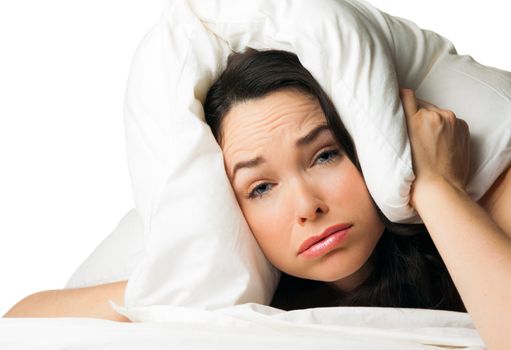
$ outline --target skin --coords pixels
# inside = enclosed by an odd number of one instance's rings
[[[355,287],[366,279],[372,268],[368,259],[385,229],[378,216],[363,178],[356,167],[337,145],[330,130],[323,131],[311,144],[300,147],[295,144],[296,140],[318,126],[327,122],[317,99],[296,90],[279,90],[261,98],[234,105],[225,117],[222,127],[222,148],[226,170],[240,207],[253,234],[266,257],[275,267],[288,274],[303,278],[327,282],[336,289],[346,291]],[[327,228],[338,223],[348,223],[352,225],[347,237],[337,248],[324,255],[310,259],[297,254],[300,246],[307,238],[320,234]],[[249,160],[259,155],[267,161],[253,168],[241,168],[233,177],[233,168],[237,162]]]

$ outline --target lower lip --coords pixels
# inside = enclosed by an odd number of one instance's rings
[[[339,244],[343,242],[347,235],[350,228],[348,228],[343,230],[335,232],[319,242],[310,247],[306,250],[298,255],[305,258],[315,258],[326,254],[336,248]]]

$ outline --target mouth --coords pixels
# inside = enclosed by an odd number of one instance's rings
[[[298,255],[305,257],[315,257],[323,255],[337,247],[344,239],[348,232],[350,227],[354,225],[350,224],[337,224],[328,228],[321,234],[310,237],[303,242],[298,250]]]

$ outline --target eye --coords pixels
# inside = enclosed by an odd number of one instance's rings
[[[340,155],[340,151],[337,147],[333,149],[327,150],[323,152],[316,158],[315,163],[318,162],[321,164],[329,163],[333,161]],[[319,161],[322,160],[324,161]]]
[[[247,196],[247,198],[252,199],[257,199],[262,197],[268,191],[264,191],[264,189],[268,189],[267,188],[272,185],[268,183],[261,183],[253,188],[253,189]]]
[[[325,164],[332,162],[337,158],[338,158],[341,153],[338,147],[333,149],[327,150],[320,153],[318,157],[316,158],[314,163]],[[245,198],[252,199],[258,199],[263,197],[269,190],[273,185],[269,183],[260,183],[251,190]]]

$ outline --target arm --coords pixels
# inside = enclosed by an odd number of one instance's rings
[[[511,242],[504,232],[487,214],[482,207],[477,204],[464,192],[444,181],[421,183],[415,190],[415,205],[429,232],[460,294],[468,312],[471,316],[481,336],[490,350],[495,349],[511,348],[511,339],[509,331],[511,327],[511,250]]]
[[[428,112],[417,112],[417,105],[412,92],[405,92],[403,99],[412,147],[412,154],[416,179],[413,185],[411,204],[417,210],[442,258],[476,327],[489,350],[511,349],[511,275],[511,229],[502,216],[495,216],[498,222],[494,221],[482,207],[472,200],[464,190],[464,186],[468,172],[467,146],[468,142],[468,127],[456,124],[459,120],[434,107]],[[510,200],[502,199],[497,206],[506,204]]]
[[[113,283],[83,288],[52,290],[44,291],[33,294],[25,298],[12,307],[3,317],[88,317],[105,319],[123,322],[130,322],[130,320],[116,312],[111,306],[108,300],[112,300],[119,305],[124,305],[124,293],[127,281],[121,281]]]

